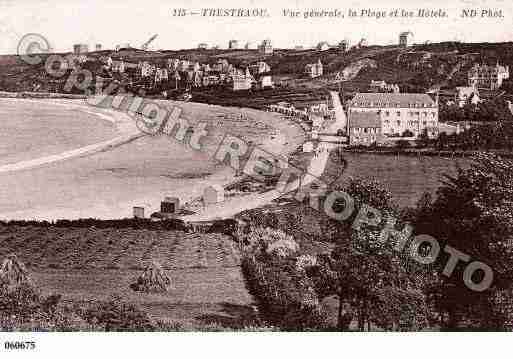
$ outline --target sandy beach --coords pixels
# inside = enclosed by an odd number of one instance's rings
[[[0,166],[0,219],[25,219],[52,220],[64,218],[117,218],[132,217],[132,206],[144,207],[147,215],[158,210],[163,196],[177,196],[184,203],[201,195],[204,188],[212,184],[224,185],[233,181],[235,173],[232,169],[215,163],[212,159],[218,144],[226,133],[242,137],[277,155],[290,153],[303,142],[304,136],[300,127],[274,114],[250,109],[227,108],[202,104],[162,102],[166,106],[181,105],[183,116],[193,123],[205,121],[211,125],[212,130],[206,139],[204,151],[195,151],[166,136],[142,136],[134,131],[134,125],[130,118],[121,111],[92,107],[79,100],[52,100],[38,100],[54,106],[56,110],[65,109],[87,112],[115,125],[117,136],[111,139],[54,154],[8,164]]]

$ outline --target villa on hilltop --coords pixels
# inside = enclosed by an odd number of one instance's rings
[[[509,70],[509,66],[501,66],[498,62],[495,66],[483,65],[476,64],[472,67],[468,73],[468,86],[472,87],[488,89],[492,90],[496,90],[502,86],[504,80],[509,79],[510,75]]]
[[[319,77],[323,75],[323,66],[320,60],[320,58],[317,63],[309,64],[308,63],[305,67],[305,73],[308,77],[313,78]]]

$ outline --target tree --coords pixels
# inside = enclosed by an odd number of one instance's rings
[[[332,295],[338,295],[338,330],[347,330],[352,320],[357,318],[359,330],[369,329],[372,324],[387,329],[397,329],[401,324],[410,329],[424,326],[427,310],[421,288],[423,282],[419,280],[419,273],[411,269],[406,260],[396,254],[390,243],[378,240],[380,233],[370,229],[355,230],[340,222],[342,234],[334,250],[329,255],[319,256],[316,266],[309,267],[307,273],[314,281],[318,297],[322,298]],[[391,193],[378,182],[370,180],[351,179],[343,190],[353,198],[356,214],[363,205],[368,205],[380,210],[382,214],[397,217],[399,213],[397,205],[393,202]]]
[[[400,139],[402,140],[400,140],[396,141],[396,147],[399,149],[405,149],[409,147],[410,147],[410,145],[409,141]]]
[[[485,263],[494,270],[494,279],[491,288],[483,292],[471,291],[464,283],[462,276],[464,265],[457,266],[451,277],[440,276],[439,281],[432,286],[429,295],[439,312],[442,327],[449,329],[457,329],[464,321],[476,328],[500,330],[506,328],[509,313],[503,313],[501,305],[496,304],[495,298],[512,289],[513,279],[513,215],[513,161],[501,158],[495,155],[482,153],[477,155],[469,168],[459,170],[455,177],[447,176],[445,181],[438,191],[438,198],[430,205],[426,205],[419,211],[416,223],[416,231],[429,234],[438,239],[442,249],[447,244],[464,252],[474,260]],[[437,266],[441,272],[445,266],[448,256],[440,256]],[[474,280],[478,283],[483,274],[479,273]]]
[[[418,138],[417,143],[419,147],[426,147],[429,145],[430,141],[429,134],[428,136],[428,131],[425,127],[421,133]]]
[[[379,232],[364,231],[354,232],[352,241],[340,243],[329,257],[325,257],[319,260],[318,265],[311,268],[308,273],[314,279],[319,297],[336,294],[339,300],[338,309],[338,330],[349,330],[349,324],[356,318],[359,331],[370,330],[372,325],[389,330],[397,329],[417,330],[423,328],[427,323],[427,308],[424,295],[416,274],[409,272],[402,259],[397,256],[390,244],[379,241]]]
[[[409,130],[405,130],[402,134],[402,137],[413,137],[414,135],[414,133],[413,132]]]

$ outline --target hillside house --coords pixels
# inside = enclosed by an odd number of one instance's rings
[[[125,62],[121,60],[122,61],[112,61],[110,67],[112,72],[119,73],[124,73],[126,70]]]
[[[244,74],[236,74],[232,76],[233,86],[233,91],[250,90],[252,86],[255,81],[253,77],[250,73],[248,68],[246,68],[246,70]]]
[[[225,59],[219,59],[212,67],[214,71],[221,73],[228,73],[230,68],[230,66],[229,62]]]
[[[492,66],[475,64],[468,73],[468,85],[471,87],[482,88],[486,89],[495,90],[501,87],[504,80],[509,79],[510,75],[509,70],[509,66],[502,66],[497,63],[495,66]]]
[[[375,80],[371,80],[371,82],[369,86],[370,91],[373,92],[384,92],[399,93],[400,91],[399,86],[396,84],[388,84],[384,81]]]
[[[209,49],[208,48],[208,44],[206,43],[202,43],[198,44],[198,49],[203,50]]]
[[[178,67],[178,71],[183,72],[185,72],[189,70],[190,65],[190,61],[186,60],[180,60],[179,66]]]
[[[264,39],[258,48],[260,53],[266,55],[272,55],[273,53],[273,48],[272,43],[270,39],[266,39],[265,41]]]
[[[229,49],[238,49],[239,47],[239,45],[238,40],[230,40],[228,46]]]
[[[405,32],[400,33],[399,38],[399,46],[405,48],[411,46],[413,43],[413,33],[409,31]]]
[[[356,47],[360,49],[363,48],[368,47],[368,40],[364,38],[362,38],[356,46]]]
[[[172,58],[167,60],[167,65],[171,72],[172,70],[173,72],[178,70],[180,62],[180,60],[175,58]]]
[[[259,62],[252,64],[249,67],[250,73],[255,76],[258,75],[265,73],[267,73],[271,71],[271,68],[266,62],[260,61]]]
[[[339,51],[343,53],[345,53],[349,48],[349,42],[347,40],[343,40],[339,42],[338,47]]]
[[[209,205],[223,202],[225,199],[225,192],[223,187],[219,185],[214,184],[205,188],[203,192],[203,202],[205,205]]]
[[[88,52],[89,52],[89,48],[87,44],[74,44],[73,47],[73,52],[75,55],[79,55],[84,54]]]
[[[323,75],[323,66],[320,60],[320,58],[317,63],[309,64],[308,63],[305,67],[305,75],[306,75],[311,78],[315,78],[319,77]]]
[[[325,51],[330,49],[330,45],[325,41],[321,41],[323,42],[318,43],[317,48],[317,50],[321,51]]]
[[[168,70],[164,68],[157,68],[155,72],[155,83],[163,82],[164,81],[168,81],[169,77],[168,72]]]
[[[455,103],[461,108],[468,104],[478,105],[481,101],[479,91],[476,87],[457,87],[455,97]]]
[[[101,56],[99,59],[99,61],[103,64],[105,68],[110,69],[112,67],[113,63],[113,61],[111,57],[109,56]]]
[[[380,116],[382,132],[383,136],[401,136],[406,131],[413,133],[415,137],[419,137],[426,129],[430,138],[434,138],[438,136],[438,105],[428,94],[394,93],[358,93],[354,97],[348,104],[348,112],[349,116],[357,112],[366,112],[375,113]]]
[[[245,45],[244,49],[245,48],[247,50],[257,50],[259,48],[257,44],[254,42],[248,41]]]
[[[270,75],[263,75],[259,77],[257,81],[258,85],[258,88],[263,89],[270,88],[274,88],[274,84]]]
[[[138,66],[140,70],[140,76],[143,78],[149,77],[155,74],[156,68],[155,66],[146,61],[138,63]]]

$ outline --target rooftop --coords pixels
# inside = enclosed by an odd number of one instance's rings
[[[381,128],[381,122],[380,117],[377,113],[373,112],[354,112],[349,115],[349,128]]]
[[[429,107],[436,107],[436,104],[430,96],[426,94],[400,93],[357,93],[351,101],[349,106],[356,107],[367,107],[376,108],[391,107],[406,108]]]

